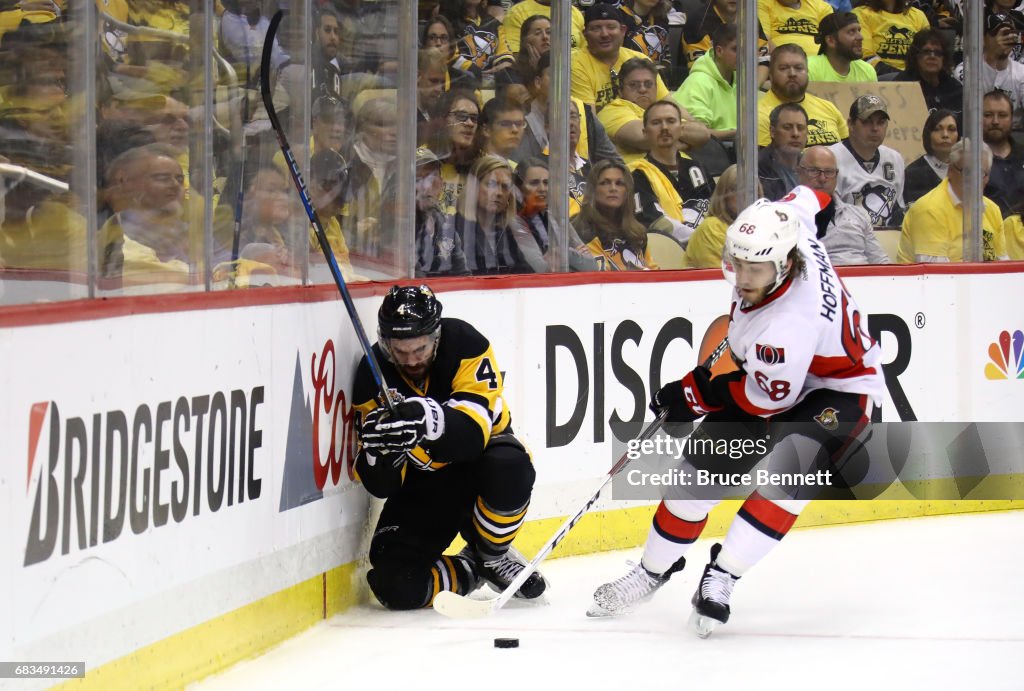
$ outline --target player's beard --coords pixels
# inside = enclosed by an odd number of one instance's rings
[[[422,363],[412,366],[399,365],[398,367],[404,377],[420,388],[422,384],[426,379],[431,362],[429,360]]]

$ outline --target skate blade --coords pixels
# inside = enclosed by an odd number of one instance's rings
[[[694,630],[699,638],[704,639],[708,638],[713,632],[717,626],[721,624],[718,620],[698,614],[694,609],[691,614],[689,620],[689,624]]]

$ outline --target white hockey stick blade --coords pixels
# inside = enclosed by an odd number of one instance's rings
[[[483,600],[466,597],[450,591],[441,591],[434,597],[433,604],[434,610],[448,618],[457,619],[476,619],[488,617],[495,609],[494,604],[501,598],[494,598]]]

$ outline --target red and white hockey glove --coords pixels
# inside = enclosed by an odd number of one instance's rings
[[[712,392],[710,370],[699,365],[682,379],[667,384],[656,392],[649,406],[656,414],[666,409],[668,410],[667,422],[689,422],[713,412],[721,411],[723,407]]]

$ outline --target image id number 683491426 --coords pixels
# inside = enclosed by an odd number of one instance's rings
[[[50,662],[28,661],[0,661],[0,678],[81,678],[85,676],[85,662]]]

